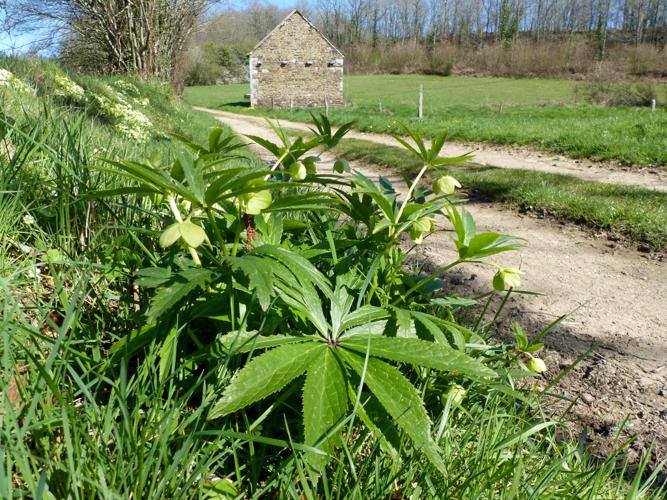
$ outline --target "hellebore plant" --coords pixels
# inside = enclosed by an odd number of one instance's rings
[[[232,378],[221,376],[204,397],[213,402],[207,416],[213,426],[218,419],[255,405],[290,386],[303,384],[303,439],[313,471],[322,471],[331,453],[359,423],[367,427],[391,456],[398,456],[397,429],[410,439],[442,474],[446,473],[422,398],[411,379],[424,373],[486,383],[498,376],[481,338],[452,319],[433,314],[432,291],[438,276],[464,261],[494,265],[480,259],[521,246],[514,238],[494,233],[477,233],[471,214],[456,207],[463,201],[454,191],[461,185],[452,177],[440,177],[430,191],[419,186],[426,171],[470,157],[440,158],[446,135],[439,136],[428,150],[420,136],[405,128],[416,146],[396,138],[425,164],[402,197],[385,178],[377,184],[339,159],[331,175],[316,171],[319,152],[335,146],[350,128],[350,123],[333,132],[326,116],[314,117],[314,137],[292,139],[272,123],[281,143],[276,144],[259,137],[248,137],[276,156],[270,165],[258,165],[237,153],[243,145],[216,128],[203,146],[178,137],[187,147],[170,166],[150,162],[111,162],[101,170],[128,178],[133,185],[97,194],[101,196],[137,195],[152,201],[147,206],[166,226],[160,233],[154,268],[139,270],[137,283],[150,292],[150,303],[141,312],[145,325],[113,346],[112,354],[138,355],[147,344],[157,346],[160,378],[192,376],[203,362],[222,375],[236,355],[251,355]],[[459,259],[430,276],[416,278],[405,271],[399,237],[404,234],[418,244],[437,228],[438,220],[451,223]],[[465,389],[454,384],[450,400],[462,405]],[[503,288],[519,284],[508,270],[503,270]]]

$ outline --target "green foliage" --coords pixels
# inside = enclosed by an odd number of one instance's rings
[[[403,242],[464,221],[460,238],[469,248],[451,266],[486,260],[485,250],[508,250],[520,243],[489,233],[478,246],[471,244],[479,235],[460,205],[462,198],[450,189],[437,193],[418,182],[403,194],[383,178],[379,184],[343,168],[344,175],[316,171],[320,150],[341,138],[325,117],[317,116],[322,132],[312,139],[291,140],[279,130],[280,143],[262,143],[278,155],[269,165],[255,160],[234,137],[181,109],[158,84],[133,81],[121,87],[128,99],[151,99],[149,113],[154,124],[174,124],[154,131],[153,151],[126,139],[109,123],[62,96],[41,93],[37,98],[47,114],[29,106],[21,115],[6,107],[2,142],[12,144],[12,158],[0,156],[0,386],[0,497],[202,498],[336,496],[371,498],[398,495],[469,498],[493,495],[618,497],[628,492],[661,495],[654,476],[628,484],[616,475],[616,458],[597,463],[573,441],[557,439],[555,422],[542,416],[534,393],[519,388],[541,346],[516,326],[516,345],[499,345],[459,321],[460,311],[476,301],[451,296],[438,277],[408,273]],[[288,169],[300,161],[308,171],[297,181]],[[90,77],[75,79],[88,92],[98,83]],[[12,69],[22,80],[35,83],[18,65]]]
[[[583,222],[590,227],[608,230],[633,240],[647,243],[657,251],[667,246],[667,195],[660,192],[582,180],[569,176],[535,172],[515,169],[498,169],[467,164],[451,170],[441,170],[443,174],[449,173],[456,176],[465,186],[483,199],[502,202],[517,208],[546,212],[560,219],[577,222]],[[420,162],[407,152],[396,147],[386,146],[365,141],[346,139],[335,150],[336,154],[351,161],[356,160],[392,168],[405,175],[412,176],[421,168]]]
[[[176,257],[171,248],[178,240],[191,259],[179,273],[150,271],[150,276],[168,276],[167,281],[159,282],[146,319],[174,330],[172,311],[181,311],[179,321],[188,323],[197,302],[204,298],[224,306],[230,328],[240,327],[239,335],[271,322],[300,339],[295,344],[280,336],[279,346],[251,360],[227,386],[207,416],[211,419],[221,418],[269,397],[305,373],[304,416],[317,412],[332,426],[348,413],[342,396],[356,391],[352,381],[359,379],[359,390],[366,386],[398,424],[443,474],[444,469],[430,434],[430,425],[416,389],[400,372],[376,358],[445,371],[453,371],[479,380],[496,374],[476,359],[448,344],[435,319],[419,318],[432,329],[429,340],[419,340],[410,313],[387,304],[392,297],[416,307],[416,293],[433,280],[432,276],[415,283],[402,270],[403,253],[399,247],[400,235],[408,232],[418,243],[424,234],[435,230],[435,214],[447,215],[466,244],[456,264],[517,248],[512,239],[492,233],[476,235],[469,213],[460,214],[450,194],[436,195],[429,201],[419,185],[420,175],[430,168],[463,160],[440,158],[444,135],[428,150],[419,136],[406,128],[416,146],[404,145],[425,164],[403,200],[386,179],[378,186],[357,171],[347,178],[319,175],[313,171],[296,180],[291,168],[317,146],[335,147],[349,127],[333,134],[326,116],[315,118],[317,134],[307,142],[300,138],[293,142],[284,131],[274,128],[282,144],[276,144],[258,137],[250,137],[278,158],[270,169],[247,166],[228,167],[231,140],[221,140],[220,130],[211,131],[208,150],[186,142],[190,149],[167,167],[145,163],[112,161],[105,172],[114,172],[139,184],[134,194],[165,199],[175,221],[160,235],[160,245]],[[294,190],[286,175],[304,185],[315,183],[332,186],[334,194],[309,210],[337,210],[353,218],[358,214],[355,202],[367,198],[366,210],[357,221],[367,228],[346,251],[357,250],[347,263],[351,271],[337,277],[336,288],[330,288],[329,279],[303,256],[305,251],[273,245],[255,246],[251,230],[253,218],[270,211],[273,198],[280,199],[279,190]],[[336,433],[307,417],[303,421],[312,446],[317,442],[331,451],[334,442],[341,442]],[[313,408],[316,390],[311,385],[322,376],[323,367],[335,375],[339,392],[321,400],[323,407]],[[163,340],[160,359],[172,360],[172,333]],[[268,193],[259,206],[244,201],[243,195]],[[401,401],[408,402],[418,426],[410,426]],[[291,212],[299,212],[300,196],[308,200],[306,193],[292,195]],[[371,280],[384,293],[373,298],[365,293]],[[392,338],[392,323],[385,320],[394,316],[401,326],[396,335],[409,338]],[[253,301],[259,301],[264,318],[251,316]],[[319,454],[314,461],[321,469],[326,463]],[[366,333],[381,338],[363,340]],[[213,152],[211,144],[226,146]],[[161,363],[161,372],[171,363]],[[210,286],[222,280],[224,286]],[[181,364],[189,357],[185,351]],[[116,195],[108,191],[99,195]]]

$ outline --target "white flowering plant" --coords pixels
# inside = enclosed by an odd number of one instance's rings
[[[145,142],[150,136],[153,128],[153,124],[149,118],[143,113],[135,108],[125,99],[121,96],[117,94],[111,89],[107,87],[107,94],[113,97],[108,97],[105,95],[91,94],[89,100],[98,110],[103,115],[113,122],[114,127],[123,135],[137,142]]]
[[[83,103],[85,100],[85,89],[65,75],[58,74],[54,76],[55,91],[55,95],[67,98],[79,103]]]
[[[4,68],[0,68],[0,89],[5,88],[19,93],[26,94],[33,94],[34,96],[35,91],[32,87],[21,80],[8,70]]]

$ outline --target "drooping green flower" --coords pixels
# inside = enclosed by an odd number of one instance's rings
[[[303,180],[307,177],[308,173],[306,166],[302,161],[298,161],[293,163],[292,163],[288,169],[288,173],[294,180],[299,181]]]
[[[169,226],[161,235],[159,241],[160,245],[164,248],[167,248],[171,246],[181,238],[190,248],[198,248],[203,242],[207,240],[207,236],[203,228],[189,221],[185,221],[183,222],[177,222]]]
[[[455,193],[456,188],[461,188],[461,185],[458,180],[453,177],[449,176],[440,176],[434,183],[432,187],[433,192],[438,195],[442,194],[449,195]]]
[[[336,173],[342,174],[345,172],[349,172],[350,170],[350,166],[348,162],[346,160],[342,159],[338,159],[334,164],[333,168]]]
[[[547,368],[545,363],[541,358],[531,357],[529,361],[526,364],[527,368],[532,372],[537,374],[541,374],[546,372]]]
[[[432,232],[436,230],[435,219],[431,217],[423,217],[418,219],[414,222],[410,228],[410,236],[413,241],[417,244],[421,244],[425,235]]]
[[[451,404],[454,406],[458,406],[463,400],[467,392],[465,388],[458,384],[453,384],[448,393],[448,395],[451,399]]]
[[[271,191],[267,189],[245,193],[238,196],[238,203],[242,212],[249,215],[258,215],[272,204],[272,196]],[[256,183],[253,185],[258,187],[263,184]]]
[[[494,276],[493,281],[493,285],[494,289],[500,292],[510,288],[516,288],[520,286],[521,279],[520,278],[520,272],[517,270],[508,268],[504,268],[499,270]]]

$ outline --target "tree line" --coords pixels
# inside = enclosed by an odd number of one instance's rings
[[[667,76],[667,2],[660,0],[305,0],[294,5],[307,15],[330,39],[346,53],[348,70],[355,72],[429,72],[448,75],[452,70],[511,76],[561,76],[585,73],[605,59],[618,74]],[[170,80],[180,87],[185,83],[208,83],[243,80],[245,73],[245,54],[289,12],[265,0],[255,0],[236,7],[223,0],[0,0],[6,30],[37,33],[44,47],[56,47],[63,63],[81,71],[108,73],[129,73]]]
[[[311,10],[328,35],[338,44],[345,45],[361,42],[379,43],[381,39],[423,41],[427,39],[461,41],[468,39],[492,39],[509,43],[521,32],[538,40],[556,34],[588,33],[600,37],[611,31],[624,33],[626,42],[664,44],[667,33],[667,3],[663,0],[316,0]]]

